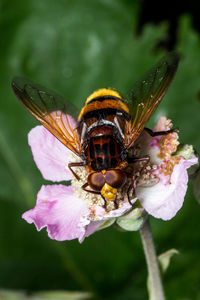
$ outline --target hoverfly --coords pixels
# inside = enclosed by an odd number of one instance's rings
[[[105,209],[108,202],[113,202],[116,209],[118,207],[117,198],[118,191],[128,184],[126,191],[129,202],[131,193],[133,194],[136,184],[133,167],[130,173],[130,166],[139,161],[143,161],[146,165],[149,161],[149,157],[136,157],[130,154],[134,148],[136,141],[145,129],[151,136],[167,134],[174,130],[155,133],[149,129],[145,128],[146,124],[165,94],[174,76],[177,69],[179,58],[176,52],[169,53],[143,77],[141,81],[137,82],[127,98],[123,98],[117,91],[109,88],[105,88],[97,90],[88,97],[78,116],[76,116],[77,109],[71,103],[49,90],[26,79],[18,77],[14,78],[12,82],[12,86],[16,95],[30,113],[60,141],[80,158],[80,162],[72,162],[67,165],[77,180],[80,179],[73,168],[80,167],[86,168],[88,172],[87,182],[82,185],[82,189],[91,193],[101,195],[105,202]],[[70,122],[70,115],[77,118],[77,126],[73,128]]]

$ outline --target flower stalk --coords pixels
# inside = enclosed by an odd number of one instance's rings
[[[140,233],[144,250],[147,265],[148,273],[148,284],[149,300],[165,300],[165,297],[162,283],[160,270],[158,261],[155,248],[154,242],[150,225],[149,219],[147,219],[147,220],[144,224],[144,226],[140,229]]]

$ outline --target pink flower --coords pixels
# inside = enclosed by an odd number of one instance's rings
[[[81,185],[86,182],[87,172],[85,168],[77,168],[75,172],[81,176],[80,182],[75,179],[67,167],[68,163],[77,159],[71,151],[60,142],[46,129],[42,126],[37,126],[30,131],[28,138],[35,162],[45,179],[55,182],[71,180],[71,186],[60,184],[42,186],[38,193],[36,206],[32,209],[24,213],[22,217],[29,223],[34,223],[38,231],[45,227],[50,238],[60,241],[69,240],[77,238],[81,242],[88,236],[100,229],[109,226],[115,222],[120,226],[127,230],[136,230],[140,228],[145,218],[145,212],[157,218],[168,220],[174,217],[183,204],[187,188],[188,178],[187,169],[198,162],[192,150],[189,156],[184,157],[184,154],[176,152],[179,144],[177,133],[171,133],[167,135],[151,137],[145,130],[135,143],[135,149],[139,154],[140,158],[145,155],[150,155],[150,162],[148,166],[138,178],[136,192],[136,197],[131,200],[134,207],[129,204],[127,198],[121,202],[118,209],[111,208],[108,212],[103,207],[103,199],[98,195],[89,194],[81,189]],[[171,122],[164,117],[161,117],[153,131],[169,130],[172,126]],[[75,121],[71,118],[71,125],[75,126]],[[139,207],[137,199],[140,203]]]

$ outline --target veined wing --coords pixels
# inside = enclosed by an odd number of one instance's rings
[[[34,83],[30,80],[19,77],[15,77],[12,82],[12,86],[15,93],[18,98],[30,113],[43,125],[60,141],[67,147],[76,154],[80,155],[81,151],[81,147],[78,134],[76,128],[76,123],[72,116],[74,116],[78,113],[78,109],[74,107],[74,105],[52,91],[46,88]]]
[[[127,104],[130,110],[131,120],[127,128],[127,138],[126,145],[129,149],[133,144],[135,140],[140,134],[151,116],[161,101],[167,90],[168,89],[177,69],[179,60],[179,55],[175,52],[170,52],[157,63],[141,80],[136,83],[129,95],[127,99]]]

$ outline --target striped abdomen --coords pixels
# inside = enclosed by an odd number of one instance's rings
[[[121,157],[121,153],[120,144],[112,137],[114,136],[107,136],[103,135],[105,136],[95,137],[90,139],[87,150],[88,164],[91,168],[95,171],[105,170],[115,168],[119,165],[122,160]]]
[[[105,170],[117,167],[121,163],[122,159],[122,153],[123,153],[121,144],[117,138],[114,132],[114,126],[113,128],[109,126],[104,125],[102,126],[97,126],[93,128],[90,132],[87,140],[85,146],[85,153],[87,157],[88,162],[88,166],[89,166],[95,171]]]

